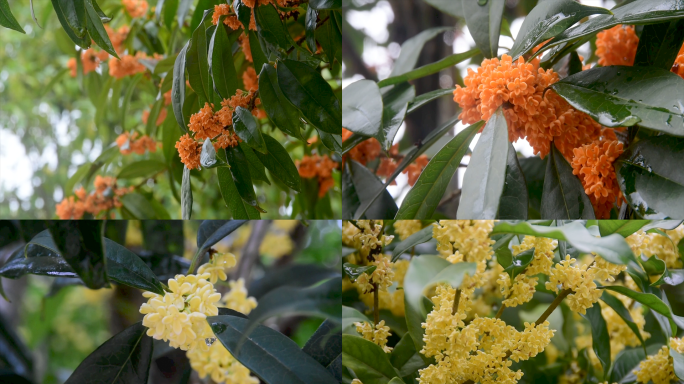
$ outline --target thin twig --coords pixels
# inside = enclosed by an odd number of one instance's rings
[[[453,305],[452,311],[452,315],[454,315],[457,313],[460,300],[461,292],[461,290],[460,289],[456,289],[454,302]]]
[[[377,283],[373,283],[374,301],[374,309],[373,307],[374,313],[374,323],[376,327],[379,322],[379,292],[378,285]]]
[[[259,249],[272,221],[268,220],[254,220],[252,230],[250,236],[245,245],[241,256],[239,260],[238,265],[233,274],[233,279],[243,278],[246,286],[249,284],[251,276],[251,270],[256,263],[259,256]]]
[[[565,297],[572,293],[572,289],[566,289],[561,291],[550,305],[543,314],[539,317],[535,323],[535,325],[539,325],[543,323],[551,314],[555,309],[562,301]]]

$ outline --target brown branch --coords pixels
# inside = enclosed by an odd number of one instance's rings
[[[452,315],[454,315],[457,313],[460,300],[461,292],[461,290],[460,289],[456,289],[454,302],[453,305],[452,311]]]
[[[535,323],[535,325],[539,325],[543,323],[551,314],[555,309],[562,301],[565,297],[572,293],[572,289],[566,289],[561,291],[550,305],[543,314],[539,317]]]
[[[236,269],[234,271],[232,277],[233,279],[242,278],[245,280],[245,287],[249,284],[251,277],[251,272],[259,257],[259,249],[272,221],[266,220],[254,220],[251,234],[244,247]]]
[[[376,327],[379,322],[379,292],[378,285],[377,283],[373,283],[374,302],[374,306],[373,311],[374,309],[374,323]]]

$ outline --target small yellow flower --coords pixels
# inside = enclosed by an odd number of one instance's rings
[[[393,225],[395,231],[399,236],[400,240],[404,240],[415,233],[422,229],[422,225],[420,220],[396,220]]]
[[[673,363],[672,359],[669,354],[669,349],[667,346],[663,346],[656,355],[648,356],[646,360],[642,361],[639,365],[639,369],[634,371],[637,377],[637,381],[641,383],[647,383],[651,381],[655,384],[668,384],[676,379],[674,372]]]
[[[221,254],[214,254],[209,263],[204,264],[199,267],[198,272],[199,274],[210,273],[209,281],[214,284],[219,280],[223,281],[227,280],[226,270],[232,268],[236,265],[236,258],[234,254],[230,253],[225,253]]]
[[[249,314],[257,305],[256,300],[252,297],[248,297],[248,293],[244,285],[244,279],[241,278],[236,281],[230,281],[229,283],[231,290],[222,297],[226,307],[244,314]]]
[[[356,327],[357,332],[361,334],[363,338],[372,342],[378,345],[382,348],[385,353],[388,353],[392,351],[392,348],[386,345],[388,336],[391,335],[389,326],[385,326],[384,319],[375,326],[367,322],[359,322],[353,323]]]

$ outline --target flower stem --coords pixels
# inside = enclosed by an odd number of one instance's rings
[[[572,293],[572,289],[566,289],[561,291],[550,305],[543,314],[539,317],[535,323],[535,325],[539,325],[543,323],[551,314],[555,309],[562,301],[565,297]]]
[[[373,283],[374,291],[373,290],[374,296],[374,323],[376,327],[379,322],[379,294],[378,285],[377,283]]]
[[[500,307],[495,316],[496,320],[497,319],[501,317],[503,312],[506,307],[506,305],[502,302]]]
[[[454,302],[453,305],[452,311],[452,315],[454,315],[457,313],[460,300],[461,292],[461,290],[460,289],[456,289]]]

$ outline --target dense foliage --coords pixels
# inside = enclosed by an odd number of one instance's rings
[[[464,219],[579,219],[680,218],[684,213],[684,180],[679,166],[684,160],[684,4],[677,0],[652,1],[648,0],[621,1],[612,9],[589,6],[573,0],[539,1],[524,18],[511,47],[499,45],[502,36],[510,37],[511,2],[501,0],[477,1],[451,1],[423,0],[466,25],[474,46],[415,69],[424,44],[442,34],[446,43],[465,31],[438,26],[423,31],[403,42],[389,77],[376,81],[364,79],[353,82],[343,90],[343,198],[343,218],[427,219],[445,217]],[[421,107],[451,94],[460,112],[437,127],[419,127],[430,133],[416,143],[394,140],[403,122],[409,114],[421,115]],[[436,89],[416,96],[415,81],[448,70],[470,59],[477,68],[468,67],[465,77],[455,76],[456,88]],[[396,201],[387,190],[402,172],[407,173],[410,190],[397,192]],[[518,153],[511,143],[526,140],[534,155],[528,158]],[[457,210],[439,210],[446,201],[459,200]],[[588,44],[591,55],[585,58],[576,52]],[[454,137],[448,137],[457,122],[463,125]]]

